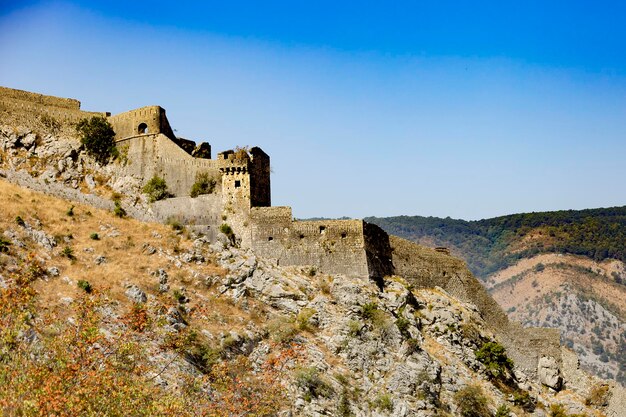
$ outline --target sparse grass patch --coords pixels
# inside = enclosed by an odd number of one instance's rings
[[[393,402],[391,396],[387,394],[381,394],[376,397],[376,398],[372,403],[373,407],[378,410],[382,411],[391,412],[393,411]]]
[[[610,394],[609,386],[605,384],[597,384],[592,387],[589,396],[585,400],[585,404],[588,406],[604,407],[608,405],[611,393]]]

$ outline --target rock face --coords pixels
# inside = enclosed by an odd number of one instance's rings
[[[559,390],[561,388],[562,380],[560,372],[559,366],[555,358],[551,357],[544,357],[546,356],[540,358],[538,366],[538,376],[541,383],[555,390]]]

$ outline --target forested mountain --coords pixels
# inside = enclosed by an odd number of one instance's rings
[[[454,253],[463,257],[474,274],[483,279],[495,272],[513,264],[519,259],[542,253],[563,253],[586,256],[598,261],[610,258],[626,261],[626,206],[620,207],[516,214],[475,221],[469,221],[445,218],[414,216],[400,216],[383,218],[371,217],[364,219],[380,226],[388,232],[411,240],[432,245],[449,247]]]

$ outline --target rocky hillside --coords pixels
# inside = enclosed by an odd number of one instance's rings
[[[562,342],[579,353],[583,366],[597,375],[626,384],[626,312],[624,308],[626,297],[626,267],[625,263],[626,207],[618,208],[522,214],[471,222],[460,220],[404,216],[391,218],[367,218],[389,232],[431,247],[441,246],[449,248],[453,254],[466,260],[470,268],[483,282],[510,317],[530,326],[556,327],[561,330]]]
[[[231,245],[228,237],[222,234],[214,244],[188,231],[116,216],[113,212],[54,198],[0,181],[0,361],[0,411],[7,416],[72,415],[372,416],[603,415],[618,416],[624,410],[623,391],[575,371],[575,358],[566,352],[562,377],[547,363],[536,380],[517,371],[474,306],[459,302],[440,289],[416,291],[400,277],[386,277],[383,291],[368,281],[320,274],[309,268],[283,268]]]

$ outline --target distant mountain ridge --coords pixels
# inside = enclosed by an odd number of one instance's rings
[[[452,252],[464,258],[472,272],[482,279],[493,273],[512,265],[519,259],[542,253],[563,253],[586,256],[598,261],[610,258],[626,262],[626,205],[621,207],[545,212],[522,213],[474,221],[469,221],[447,218],[412,216],[378,217],[368,217],[364,220],[378,225],[389,233],[432,246],[445,246],[451,248]]]

